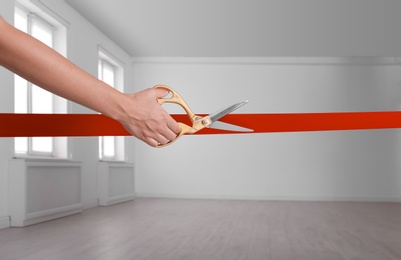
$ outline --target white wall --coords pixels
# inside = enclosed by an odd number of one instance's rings
[[[138,195],[145,196],[231,198],[301,199],[400,200],[401,191],[399,155],[400,151],[400,130],[371,130],[367,131],[342,131],[237,135],[186,136],[167,148],[155,149],[138,143],[135,157]],[[393,59],[381,59],[369,58],[363,59],[313,58],[287,58],[283,59],[267,59],[267,63],[251,64],[242,62],[230,64],[228,60],[182,59],[177,62],[165,60],[138,59],[134,66],[135,76],[135,85],[138,89],[144,86],[166,84],[176,89],[196,113],[208,113],[235,102],[247,99],[252,101],[235,113],[313,112],[336,111],[364,111],[397,110],[401,106],[401,66],[393,64]],[[182,113],[180,109],[168,106],[169,112]]]
[[[395,0],[249,0],[245,1],[221,0],[184,1],[180,0],[114,1],[84,0],[66,0],[94,21],[130,53],[134,56],[195,57],[232,57],[263,56],[267,57],[296,56],[376,56],[399,55],[401,43],[400,25],[401,19],[399,12],[401,8],[401,1]]]
[[[125,69],[130,72],[131,62],[131,57],[109,39],[62,1],[56,1],[44,0],[38,2],[41,8],[47,12],[54,15],[59,19],[67,21],[68,25],[68,58],[85,70],[97,77],[97,52],[99,44],[114,55],[125,64]],[[83,162],[83,182],[82,199],[85,206],[93,206],[97,205],[96,175],[96,163],[98,160],[98,137],[93,137],[83,138],[80,137],[76,138],[71,138],[70,144],[72,159]],[[12,138],[0,138],[0,226],[2,220],[6,219],[8,215],[7,196],[7,162],[13,155],[13,142]],[[13,112],[13,74],[0,67],[0,80],[1,84],[0,93],[0,112]],[[14,0],[1,0],[0,5],[1,14],[9,23],[13,23]],[[71,103],[68,110],[72,113],[93,113],[93,112],[81,106]],[[132,92],[133,81],[131,73],[125,73],[126,92]],[[128,162],[133,160],[133,148],[130,147],[131,141],[128,141],[126,152]]]

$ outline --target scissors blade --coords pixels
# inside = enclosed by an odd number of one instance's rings
[[[241,132],[252,132],[255,130],[247,128],[238,126],[236,125],[231,124],[219,121],[216,121],[209,125],[210,129],[211,128],[223,130]]]
[[[209,115],[209,117],[212,123],[213,123],[217,121],[224,116],[228,114],[241,107],[249,102],[249,100],[245,100],[245,101],[237,103],[226,108],[218,111]]]

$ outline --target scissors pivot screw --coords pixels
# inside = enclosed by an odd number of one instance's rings
[[[210,122],[206,119],[203,119],[202,122],[203,125],[206,125]]]

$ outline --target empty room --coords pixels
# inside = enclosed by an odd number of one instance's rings
[[[77,260],[161,259],[184,260],[238,259],[249,260],[397,260],[401,257],[401,2],[390,0],[133,0],[1,0],[0,9],[0,260]]]

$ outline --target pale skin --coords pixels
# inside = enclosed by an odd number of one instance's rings
[[[154,147],[160,144],[165,144],[175,139],[181,128],[174,119],[157,103],[157,99],[168,95],[168,90],[151,88],[132,94],[126,94],[118,91],[84,71],[55,51],[34,38],[16,29],[8,23],[0,15],[0,65],[10,70],[33,83],[51,92],[108,116],[120,122],[131,134],[149,145]]]

